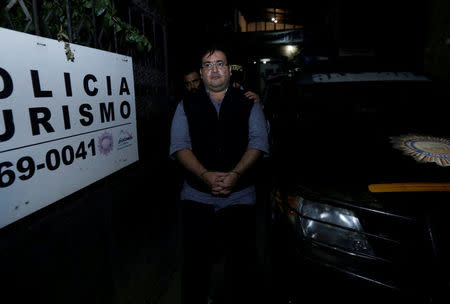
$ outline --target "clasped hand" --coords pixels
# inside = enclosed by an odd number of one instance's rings
[[[218,172],[210,171],[203,174],[203,179],[205,183],[209,186],[212,194],[215,195],[226,195],[230,194],[238,179],[238,175],[233,172]]]

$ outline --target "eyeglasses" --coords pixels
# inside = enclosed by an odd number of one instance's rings
[[[202,64],[202,68],[204,68],[206,70],[212,70],[215,65],[218,69],[224,69],[224,68],[229,65],[225,62],[221,60],[219,60],[215,62],[203,62]]]

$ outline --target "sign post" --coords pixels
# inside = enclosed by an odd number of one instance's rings
[[[74,61],[68,59],[63,42],[0,28],[0,123],[0,228],[5,226],[58,200],[87,186],[138,160],[138,150],[134,85],[132,61],[130,57],[82,46],[71,44],[70,49]]]

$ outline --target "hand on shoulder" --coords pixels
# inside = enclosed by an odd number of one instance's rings
[[[255,100],[254,101],[254,102],[258,103],[260,102],[260,98],[259,95],[254,92],[250,91],[248,91],[243,94],[249,99]]]

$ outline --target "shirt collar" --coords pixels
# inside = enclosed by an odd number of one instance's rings
[[[205,85],[205,91],[207,95],[211,102],[220,104],[223,102],[223,98],[220,102],[215,102],[214,99],[213,101],[210,95],[209,91],[206,87]],[[227,86],[224,96],[224,99],[226,94],[227,94],[228,88]]]

